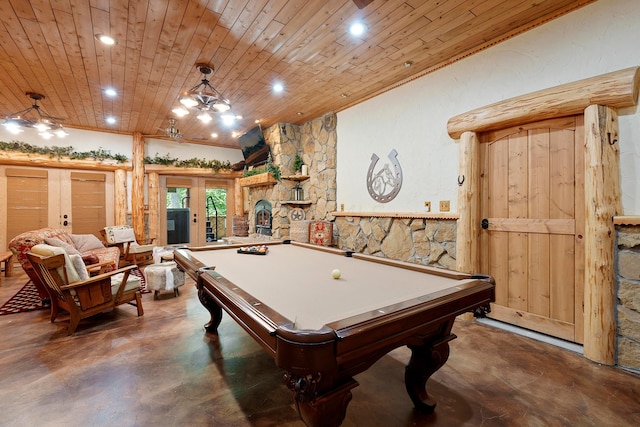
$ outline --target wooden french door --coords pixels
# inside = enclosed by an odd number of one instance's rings
[[[54,227],[66,229],[69,233],[80,234],[93,234],[100,237],[99,231],[108,224],[113,223],[114,213],[113,205],[114,195],[114,174],[110,172],[93,172],[56,169],[0,166],[0,200],[4,200],[4,208],[0,210],[0,219],[5,226],[0,232],[0,240],[5,248],[7,243],[14,237],[23,232],[44,227]]]
[[[481,187],[481,216],[483,220],[481,235],[481,271],[491,274],[496,280],[496,300],[489,317],[574,342],[583,343],[584,234],[583,119],[577,116],[545,121],[487,133],[480,135]]]

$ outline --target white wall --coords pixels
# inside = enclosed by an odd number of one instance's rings
[[[131,160],[133,136],[69,128],[66,129],[69,135],[63,138],[53,137],[47,140],[39,136],[35,129],[27,129],[18,135],[14,135],[5,130],[4,127],[0,127],[0,140],[7,142],[14,141],[24,142],[39,147],[66,147],[71,146],[75,152],[86,152],[99,149],[108,150],[112,155],[122,154]],[[235,149],[215,147],[198,144],[193,144],[147,138],[145,142],[145,156],[153,157],[157,155],[161,157],[168,155],[172,158],[187,160],[194,158],[209,160],[229,161],[232,165],[243,159],[242,153],[239,148]]]
[[[448,119],[472,109],[531,92],[633,66],[640,66],[640,0],[600,0],[592,4],[507,41],[342,112],[338,113],[337,204],[344,204],[345,211],[376,212],[422,212],[424,201],[432,201],[432,212],[438,212],[438,200],[451,200],[451,211],[457,211],[458,144],[447,135],[446,126]],[[637,107],[619,110],[623,214],[640,215],[640,114]],[[366,187],[366,175],[372,152],[380,157],[379,165],[388,162],[387,155],[394,147],[399,153],[398,158],[403,169],[404,180],[400,194],[391,202],[383,204],[374,201],[368,194]]]

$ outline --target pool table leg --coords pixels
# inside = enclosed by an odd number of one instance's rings
[[[426,384],[431,375],[446,363],[449,356],[449,342],[457,337],[453,333],[436,341],[431,342],[423,345],[408,345],[412,352],[410,360],[405,370],[405,385],[408,393],[417,410],[424,413],[431,413],[435,410],[436,402],[429,395],[426,389]]]
[[[217,329],[221,322],[222,318],[222,310],[220,306],[204,291],[202,286],[198,286],[198,296],[199,300],[204,307],[209,311],[211,319],[208,323],[204,325],[205,330],[209,333],[213,333],[217,334]]]
[[[322,376],[320,373],[312,374],[301,376],[290,373],[286,373],[284,378],[288,388],[294,392],[294,399],[299,416],[305,423],[308,427],[336,427],[341,425],[346,415],[347,407],[352,398],[351,390],[359,384],[352,378],[348,379],[340,385],[318,396],[315,396],[315,390]]]

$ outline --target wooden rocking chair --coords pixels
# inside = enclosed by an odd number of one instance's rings
[[[126,225],[124,226],[108,226],[99,231],[102,235],[107,246],[117,246],[120,250],[120,266],[135,264],[140,266],[153,263],[153,249],[155,246],[152,239],[143,242],[143,244],[139,244],[131,226]]]
[[[37,275],[45,285],[51,297],[51,322],[53,323],[57,317],[61,308],[70,314],[70,322],[68,328],[68,336],[74,333],[80,320],[115,307],[121,304],[128,303],[136,306],[138,316],[143,316],[143,310],[140,289],[140,279],[129,273],[138,266],[130,266],[70,283],[68,277],[74,275],[67,269],[74,268],[66,262],[64,254],[45,256],[29,252],[27,256]]]

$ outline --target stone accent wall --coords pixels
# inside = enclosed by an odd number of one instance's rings
[[[617,364],[621,367],[640,372],[640,226],[617,226],[617,275],[616,279],[617,285],[617,305],[616,309],[617,319]]]
[[[455,220],[410,218],[366,217],[337,217],[335,221],[334,240],[340,249],[351,250],[362,253],[375,255],[387,258],[454,270],[456,266],[456,232],[457,226]]]
[[[276,239],[285,239],[289,237],[289,212],[298,206],[304,210],[306,219],[332,221],[332,213],[337,209],[336,194],[336,147],[337,141],[336,124],[337,116],[332,112],[299,126],[298,125],[278,123],[265,130],[265,138],[271,149],[273,163],[280,167],[283,179],[274,186],[249,187],[249,236],[255,236],[255,217],[253,208],[260,199],[268,200],[272,205],[272,237]],[[285,177],[294,174],[292,164],[296,154],[300,155],[309,170],[309,179],[300,182],[304,192],[304,199],[312,203],[305,205],[295,205],[282,203],[293,199],[292,192],[295,182]]]

